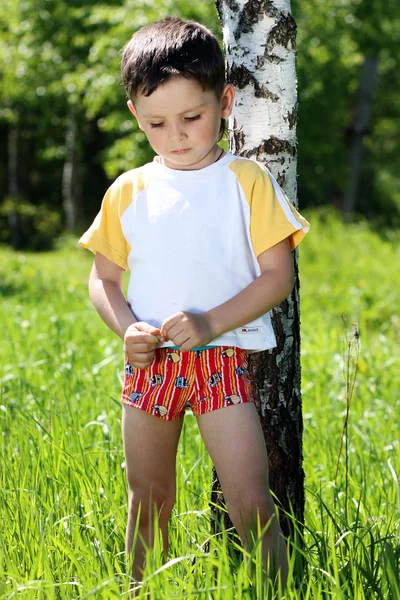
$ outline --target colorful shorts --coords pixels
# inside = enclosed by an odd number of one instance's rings
[[[121,401],[125,404],[136,407],[165,420],[173,420],[183,418],[186,409],[190,407],[195,417],[226,406],[253,401],[252,379],[248,370],[248,355],[246,351],[235,347],[217,347],[204,350],[195,350],[183,353],[178,350],[166,348],[157,349],[153,362],[147,369],[137,369],[132,367],[125,357],[125,375]]]

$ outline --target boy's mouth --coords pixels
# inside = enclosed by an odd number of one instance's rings
[[[186,149],[184,149],[172,151],[171,153],[174,154],[179,155],[184,154],[190,151],[190,148]]]

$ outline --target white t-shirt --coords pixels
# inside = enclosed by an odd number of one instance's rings
[[[110,186],[104,197],[100,212],[78,243],[95,252],[99,252],[124,269],[131,270],[127,299],[136,318],[159,328],[164,320],[179,311],[201,313],[209,310],[232,298],[259,276],[261,271],[256,256],[288,237],[292,249],[296,247],[309,229],[309,224],[297,211],[289,201],[270,172],[259,163],[227,153],[222,159],[202,169],[189,171],[170,169],[156,160],[122,175]],[[269,312],[254,321],[226,333],[211,341],[210,346],[234,346],[250,350],[264,350],[277,346]],[[172,341],[161,345],[172,346]]]

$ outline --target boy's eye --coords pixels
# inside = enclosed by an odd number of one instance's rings
[[[190,122],[196,121],[196,120],[200,119],[201,115],[196,115],[192,117],[185,117],[185,121]],[[159,128],[163,126],[164,124],[164,122],[159,122],[161,123],[150,123],[150,127],[153,128]]]

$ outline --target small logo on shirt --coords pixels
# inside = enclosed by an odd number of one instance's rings
[[[255,326],[253,327],[241,327],[238,331],[242,334],[257,334],[261,333],[262,329],[263,328],[259,326]]]

